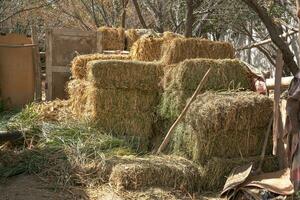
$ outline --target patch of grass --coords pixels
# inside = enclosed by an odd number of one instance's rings
[[[24,145],[15,147],[12,149],[8,148],[7,145],[0,146],[0,179],[1,179],[24,173],[33,174],[37,173],[48,181],[50,179],[62,187],[72,186],[88,182],[92,183],[97,182],[96,177],[90,177],[90,180],[83,180],[78,178],[78,174],[82,174],[82,170],[91,165],[97,165],[97,163],[102,163],[105,158],[121,155],[135,155],[144,153],[139,148],[139,141],[135,138],[121,137],[117,137],[109,133],[104,132],[101,128],[95,125],[80,121],[74,122],[63,122],[47,123],[40,120],[39,113],[36,112],[34,105],[30,105],[18,113],[11,113],[0,118],[2,126],[9,130],[24,130],[25,141]]]

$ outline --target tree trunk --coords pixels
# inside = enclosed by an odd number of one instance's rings
[[[122,28],[126,28],[126,10],[129,0],[121,0],[122,6],[121,22],[121,26]]]
[[[299,25],[299,31],[300,29],[300,0],[296,0],[297,10],[297,14]],[[297,44],[300,44],[300,34],[298,34],[298,38],[299,42],[298,40],[299,43]],[[299,54],[298,57],[300,56]]]
[[[139,4],[138,4],[137,0],[132,0],[136,11],[140,22],[142,26],[144,29],[148,29],[148,26],[147,26],[145,21],[142,15]]]
[[[194,20],[193,9],[194,11],[193,4],[193,0],[186,0],[187,7],[186,10],[186,15],[185,32],[185,37],[192,37],[193,26]]]
[[[288,45],[283,38],[280,37],[280,30],[274,22],[274,21],[268,14],[267,10],[259,5],[256,0],[243,0],[246,4],[256,12],[262,21],[265,25],[270,35],[272,42],[281,50],[285,64],[289,71],[291,71],[294,76],[298,71],[298,67],[295,61],[294,60],[294,56],[290,49]]]

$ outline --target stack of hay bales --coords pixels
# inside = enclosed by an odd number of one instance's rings
[[[222,59],[230,58],[234,58],[234,50],[233,46],[229,43],[223,42],[217,42],[199,38],[173,38],[172,40],[168,40],[163,47],[163,51],[162,60],[163,63],[168,65],[178,63],[187,59],[199,58]]]
[[[249,71],[244,63],[234,59],[225,59],[221,60],[207,59],[193,59],[189,60],[185,60],[177,65],[170,65],[166,70],[163,83],[164,87],[164,91],[160,106],[160,114],[166,118],[173,120],[178,116],[185,105],[188,98],[192,96],[202,78],[210,67],[212,70],[201,92],[209,90],[219,91],[223,90],[238,89],[242,88],[245,89],[251,89],[252,83],[249,77]]]
[[[100,27],[97,31],[100,35],[101,36],[100,41],[103,50],[124,50],[125,48],[125,30],[122,28],[101,27]]]
[[[131,61],[111,60],[101,60],[99,61],[93,61],[89,62],[87,67],[88,75],[85,80],[73,80],[69,85],[69,91],[73,104],[74,109],[77,109],[78,115],[95,122],[106,130],[117,134],[121,134],[133,136],[137,136],[145,142],[152,136],[153,132],[152,127],[154,123],[155,119],[154,113],[159,101],[158,96],[160,88],[158,84],[162,73],[160,64],[156,63],[151,63]]]
[[[234,167],[251,162],[258,163],[263,146],[265,133],[267,131],[269,122],[272,115],[273,101],[268,97],[252,92],[207,92],[202,95],[200,94],[192,104],[186,115],[184,120],[176,131],[173,141],[173,150],[175,153],[188,158],[200,164],[203,168],[202,183],[202,187],[206,190],[221,189],[226,180],[226,177]],[[268,171],[276,170],[277,165],[276,159],[269,156],[263,170]],[[267,149],[267,155],[271,155],[272,148],[270,139]],[[212,174],[214,178],[207,178]]]

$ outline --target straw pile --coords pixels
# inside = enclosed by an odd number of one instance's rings
[[[189,191],[196,191],[198,186],[199,174],[198,168],[191,162],[182,158],[176,157],[156,157],[152,156],[148,158],[135,159],[135,162],[128,164],[119,164],[114,167],[111,174],[110,179],[110,185],[114,186],[119,190],[135,190],[144,188],[149,187],[166,187],[176,189],[180,189],[184,188]]]
[[[163,83],[165,91],[162,98],[160,108],[160,112],[163,117],[172,119],[176,118],[184,107],[188,98],[193,94],[204,75],[210,67],[213,68],[206,83],[201,91],[213,90],[216,91],[232,89],[252,89],[252,83],[249,77],[247,66],[243,63],[237,60],[226,59],[224,60],[202,59],[190,59],[182,62],[176,66],[172,65],[166,68]]]
[[[140,37],[140,35],[136,29],[129,29],[125,31],[126,39],[126,50],[130,50],[133,45]]]
[[[186,115],[184,123],[181,128],[177,130],[174,139],[174,150],[195,161],[204,164],[213,157],[226,158],[232,158],[256,156],[260,154],[263,145],[265,132],[267,131],[268,124],[271,116],[273,103],[271,99],[265,96],[252,92],[226,92],[218,93],[209,92],[198,96],[191,106]],[[267,153],[271,151],[271,145],[268,145]]]
[[[122,28],[101,27],[100,27],[98,30],[98,31],[101,35],[101,39],[102,49],[105,50],[124,50],[125,48],[125,30]]]
[[[155,118],[154,114],[155,108],[159,102],[158,95],[160,88],[158,84],[162,72],[159,64],[155,63],[151,63],[131,61],[125,61],[108,60],[104,61],[93,61],[88,63],[89,72],[86,82],[80,82],[76,81],[71,82],[79,87],[72,86],[71,96],[77,94],[78,98],[74,100],[73,106],[79,110],[76,112],[85,118],[89,118],[105,129],[114,133],[141,137],[143,139],[148,139],[152,134],[152,128]],[[85,105],[79,106],[81,104]]]
[[[72,119],[74,119],[74,115],[72,111],[72,109],[70,109],[70,101],[68,100],[63,100],[55,99],[57,100],[46,102],[45,102],[38,104],[33,104],[33,108],[34,112],[38,114],[38,116],[39,120],[46,121],[64,121]]]
[[[116,55],[98,54],[90,54],[86,55],[81,55],[74,58],[72,62],[72,67],[71,69],[73,78],[78,79],[84,79],[86,78],[87,64],[89,61],[100,60],[130,60],[130,56],[126,55]]]
[[[171,64],[178,63],[187,59],[198,58],[224,59],[229,58],[234,58],[234,50],[232,45],[228,43],[222,42],[216,42],[203,39],[195,38],[175,38],[164,45],[163,50],[163,54],[162,59],[163,63],[167,64]]]

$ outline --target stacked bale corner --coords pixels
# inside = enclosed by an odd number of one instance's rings
[[[81,79],[74,79],[69,82],[67,86],[67,91],[70,97],[69,100],[70,104],[70,108],[75,115],[78,116],[82,115],[82,113],[84,113],[88,112],[87,107],[87,90],[89,86],[89,82],[85,80]]]
[[[163,53],[162,50],[164,47],[164,45],[168,45],[173,39],[178,38],[183,38],[183,36],[181,35],[169,32],[165,32],[162,36],[163,37],[155,37],[153,36],[149,37],[145,36],[142,37],[134,43],[131,49],[130,53],[133,60],[146,61],[160,61],[162,57]]]
[[[187,59],[200,58],[223,59],[230,58],[234,58],[234,49],[232,45],[228,43],[222,42],[217,42],[204,39],[194,38],[177,38],[170,40],[168,44],[163,46],[163,52],[162,59],[163,63],[167,64],[171,64],[178,63]]]
[[[71,69],[73,78],[78,79],[84,79],[86,78],[87,70],[87,64],[89,61],[100,60],[130,60],[130,56],[128,55],[121,55],[115,54],[117,55],[99,54],[89,54],[87,55],[81,55],[74,58],[72,62],[72,67]]]
[[[158,84],[161,74],[161,68],[159,64],[153,63],[130,61],[123,61],[108,60],[104,61],[93,61],[88,63],[89,72],[86,80],[90,83],[87,89],[87,100],[85,109],[90,111],[86,113],[92,120],[97,122],[102,127],[107,130],[120,134],[124,134],[138,137],[146,140],[150,138],[153,133],[152,127],[155,119],[154,113],[159,100],[158,96],[160,88]]]
[[[164,118],[174,120],[178,116],[185,105],[188,98],[192,96],[202,78],[210,67],[212,70],[201,92],[209,90],[218,91],[232,89],[252,89],[252,83],[249,77],[249,72],[247,66],[243,63],[237,60],[233,59],[216,60],[210,59],[190,59],[182,62],[176,66],[173,65],[166,67],[165,72],[164,81],[163,79],[164,91],[160,106],[160,113]]]
[[[101,41],[102,49],[105,50],[124,50],[125,48],[125,30],[122,28],[101,27],[100,27],[98,30],[98,34],[99,33],[101,37]]]
[[[133,45],[140,37],[140,35],[136,29],[129,29],[125,31],[126,39],[126,50],[130,50]]]
[[[147,38],[148,37],[142,37],[134,43],[131,49],[130,54],[133,60],[144,61],[159,61],[161,58],[161,50],[164,40],[163,38],[155,38],[151,37]]]

